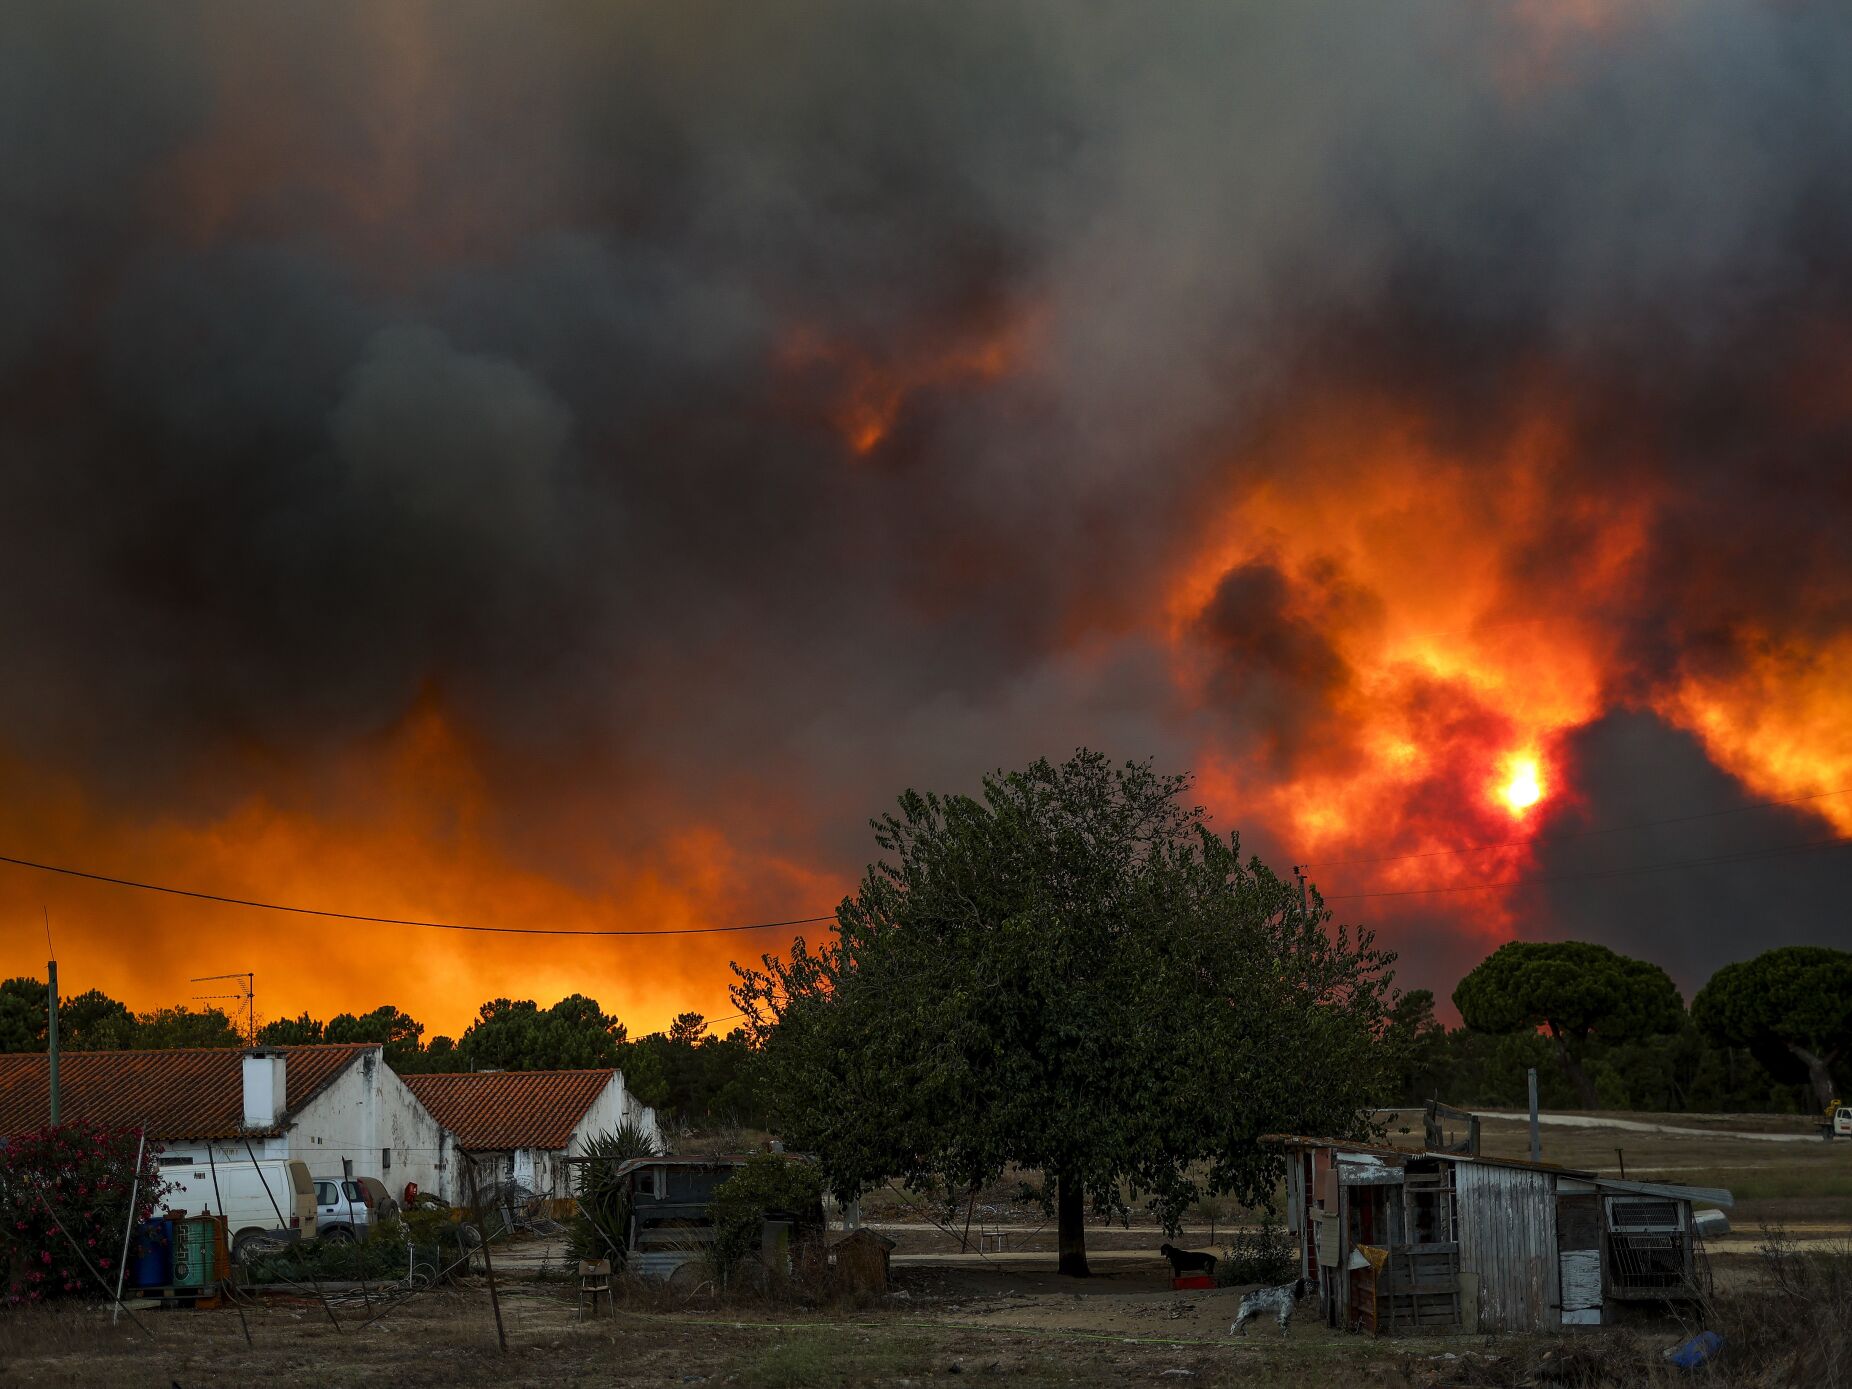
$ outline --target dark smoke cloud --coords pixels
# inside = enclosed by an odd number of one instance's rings
[[[1178,692],[1148,618],[1208,500],[1291,478],[1280,463],[1231,464],[1311,391],[1358,388],[1414,401],[1450,450],[1494,458],[1543,362],[1574,444],[1546,507],[1507,552],[1512,603],[1575,580],[1606,498],[1646,489],[1663,498],[1624,590],[1580,595],[1616,650],[1613,699],[1644,700],[1690,669],[1732,670],[1757,651],[1844,629],[1852,596],[1845,413],[1792,409],[1797,377],[1842,351],[1851,310],[1852,17],[1830,5],[1647,7],[1604,32],[1524,30],[1514,8],[1475,5],[1084,8],[1017,4],[150,6],[11,4],[0,26],[0,542],[0,712],[14,744],[122,804],[209,814],[262,777],[248,750],[308,760],[385,730],[433,690],[471,726],[512,835],[551,871],[595,873],[547,832],[558,815],[603,814],[613,849],[648,847],[652,817],[731,816],[742,835],[851,866],[866,849],[860,818],[905,784],[968,784],[975,769],[1089,743],[1182,765],[1207,742],[1273,774],[1344,768],[1358,680],[1333,638],[1375,618],[1341,561],[1310,575],[1257,558],[1228,574],[1191,637],[1210,663],[1208,710]],[[831,424],[854,370],[790,362],[800,330],[854,361],[903,372],[921,343],[965,345],[1016,327],[1026,344],[1005,381],[938,380],[907,395],[878,451],[858,459]],[[1696,970],[1725,951],[1736,898],[1696,893],[1652,946]],[[1497,715],[1435,687],[1408,714],[1418,729],[1477,753],[1499,736]],[[1689,740],[1633,761],[1646,803],[1707,765]],[[1457,814],[1465,766],[1440,765],[1407,803],[1409,826]],[[1549,920],[1634,943],[1641,918],[1552,898]]]
[[[1240,563],[1225,574],[1198,620],[1198,636],[1212,661],[1206,691],[1217,714],[1229,722],[1228,736],[1237,743],[1248,742],[1270,772],[1289,776],[1313,761],[1330,769],[1354,754],[1350,719],[1359,694],[1357,674],[1335,643],[1342,634],[1381,615],[1379,601],[1350,582],[1329,562],[1297,582],[1269,557]]]
[[[1526,892],[1518,898],[1524,935],[1600,940],[1620,951],[1663,964],[1688,996],[1721,965],[1752,956],[1776,943],[1845,946],[1849,845],[1789,853],[1790,849],[1834,838],[1833,824],[1818,812],[1818,803],[1774,807],[1711,764],[1696,739],[1649,714],[1617,710],[1575,732],[1562,747],[1578,797],[1542,823],[1537,877],[1564,879]],[[1674,871],[1598,876],[1647,864],[1696,863],[1724,860]]]

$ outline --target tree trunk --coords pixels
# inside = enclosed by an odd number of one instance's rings
[[[1057,1177],[1057,1210],[1059,1259],[1058,1272],[1063,1275],[1078,1277],[1089,1276],[1085,1244],[1083,1183],[1068,1174]]]
[[[1594,1087],[1567,1045],[1567,1041],[1553,1022],[1545,1022],[1555,1043],[1559,1058],[1578,1095],[1582,1107],[1587,1110],[1596,1110],[1599,1106],[1598,1098]]]
[[[1824,1113],[1832,1104],[1835,1098],[1833,1079],[1826,1058],[1789,1041],[1786,1048],[1807,1067],[1810,1083],[1813,1089],[1820,1112]]]

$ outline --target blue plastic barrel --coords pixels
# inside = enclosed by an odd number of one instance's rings
[[[138,1228],[132,1251],[128,1282],[137,1287],[164,1287],[169,1285],[173,1242],[173,1221],[165,1219],[150,1219]]]

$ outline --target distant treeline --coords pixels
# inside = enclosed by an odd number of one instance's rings
[[[1464,1025],[1448,1029],[1437,1020],[1433,993],[1416,989],[1400,996],[1381,1040],[1393,1058],[1394,1079],[1383,1105],[1415,1105],[1433,1096],[1461,1106],[1519,1107],[1527,1102],[1527,1072],[1537,1069],[1542,1103],[1550,1108],[1816,1113],[1852,1076],[1852,952],[1810,947],[1783,947],[1719,970],[1687,1007],[1663,969],[1592,944],[1512,942],[1502,946],[1463,979],[1452,995]],[[321,1021],[306,1014],[263,1024],[257,1040],[270,1046],[373,1041],[399,1073],[619,1067],[633,1093],[673,1121],[698,1126],[764,1127],[767,1106],[754,1071],[758,1058],[741,1031],[714,1037],[700,1014],[684,1013],[666,1031],[631,1039],[624,1024],[589,997],[575,994],[543,1009],[531,1000],[491,999],[460,1037],[426,1036],[423,1024],[391,1005]],[[60,1003],[61,1044],[72,1050],[242,1045],[244,1038],[223,1011],[171,1008],[138,1015],[94,989]],[[46,988],[40,980],[16,977],[0,985],[0,1051],[40,1051],[46,1046]]]
[[[1386,1038],[1396,1056],[1399,1081],[1392,1101],[1410,1105],[1434,1096],[1456,1104],[1507,1107],[1527,1103],[1527,1071],[1537,1069],[1541,1104],[1555,1108],[1819,1113],[1842,1089],[1852,1067],[1852,952],[1816,947],[1782,947],[1722,968],[1695,995],[1688,1010],[1664,969],[1587,942],[1510,942],[1497,950],[1463,979],[1452,995],[1464,1025],[1450,1030],[1436,1020],[1432,993],[1417,989],[1399,997]]]
[[[1722,1045],[1706,1037],[1687,1015],[1677,1032],[1610,1044],[1591,1036],[1583,1065],[1595,1086],[1598,1109],[1651,1111],[1801,1113],[1816,1109],[1807,1083],[1777,1080],[1747,1047]],[[1402,996],[1396,1022],[1409,1044],[1393,1104],[1414,1105],[1433,1097],[1467,1107],[1523,1108],[1528,1102],[1527,1071],[1536,1068],[1541,1105],[1555,1109],[1583,1107],[1575,1086],[1561,1066],[1550,1038],[1539,1032],[1498,1035],[1438,1025],[1432,992],[1421,989]]]
[[[324,1021],[306,1015],[264,1023],[256,1032],[259,1044],[379,1043],[387,1061],[400,1074],[499,1069],[516,1070],[618,1067],[630,1091],[669,1120],[699,1126],[762,1127],[765,1113],[747,1076],[750,1054],[743,1034],[712,1036],[701,1014],[680,1014],[668,1030],[630,1039],[626,1026],[589,997],[574,995],[543,1009],[531,1000],[491,999],[458,1039],[439,1034],[426,1041],[424,1025],[390,1003],[362,1014],[342,1013]],[[244,1046],[245,1035],[221,1009],[173,1007],[136,1015],[119,1001],[93,990],[60,1001],[60,1046],[71,1051]],[[47,1044],[47,987],[45,981],[22,976],[0,983],[0,1052],[45,1051]]]

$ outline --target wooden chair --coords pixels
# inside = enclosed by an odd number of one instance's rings
[[[585,1318],[587,1299],[589,1295],[592,1314],[596,1314],[599,1295],[604,1296],[607,1312],[615,1313],[610,1282],[611,1266],[609,1259],[593,1261],[580,1261],[578,1265],[580,1283],[579,1298],[579,1315],[581,1320]]]

